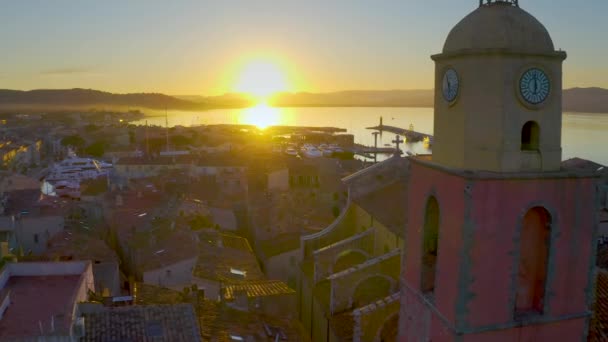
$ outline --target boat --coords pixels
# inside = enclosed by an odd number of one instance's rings
[[[323,149],[322,150],[323,156],[328,157],[334,156],[333,155],[334,151],[332,151],[334,150],[328,147],[327,147]]]
[[[78,181],[89,179],[94,179],[102,176],[106,176],[112,170],[113,166],[112,164],[89,158],[82,158],[72,155],[58,163],[54,164],[49,173],[44,179],[51,182],[68,181]]]
[[[292,156],[297,156],[297,154],[298,154],[296,149],[292,147],[289,147],[285,149],[285,154]]]
[[[309,144],[305,144],[301,149],[301,151],[304,157],[309,158],[315,158],[322,157],[323,155],[322,151],[321,151],[317,148],[314,146]]]

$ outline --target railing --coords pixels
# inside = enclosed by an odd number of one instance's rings
[[[8,307],[10,304],[10,297],[11,291],[7,289],[4,289],[0,290],[0,320],[1,320],[5,311]]]

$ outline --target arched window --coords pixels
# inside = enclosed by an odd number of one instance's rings
[[[437,262],[440,215],[440,211],[438,203],[435,197],[430,197],[427,202],[425,213],[424,229],[423,234],[422,258],[421,273],[421,292],[427,294],[433,294],[435,287],[436,266]]]
[[[521,151],[536,151],[539,149],[540,133],[540,127],[536,122],[532,121],[527,121],[524,125],[521,132]]]
[[[541,207],[536,207],[529,210],[523,218],[520,242],[520,253],[518,267],[516,296],[515,309],[515,315],[518,316],[529,314],[542,314],[544,307],[545,291],[548,261],[551,218],[547,210]]]

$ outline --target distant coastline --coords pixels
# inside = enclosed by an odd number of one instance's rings
[[[144,110],[165,110],[202,111],[216,109],[236,109],[254,106],[256,102],[244,94],[228,94],[217,96],[172,96],[156,93],[115,94],[96,90],[78,89],[37,90],[25,91],[0,89],[0,111],[5,112],[25,111],[100,110],[108,109],[127,110],[135,109]],[[359,90],[322,93],[281,93],[274,96],[268,103],[272,106],[285,108],[302,107],[368,107],[372,108],[385,107],[413,107],[428,108],[433,107],[433,90],[393,90],[377,91]],[[563,91],[563,112],[570,112],[608,114],[608,89],[598,88],[571,88]]]

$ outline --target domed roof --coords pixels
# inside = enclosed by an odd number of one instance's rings
[[[482,5],[459,22],[450,32],[444,45],[443,53],[451,53],[466,50],[495,49],[506,49],[526,53],[549,53],[555,51],[551,37],[545,27],[534,17],[522,9],[509,3],[503,2],[495,2],[490,4]]]

